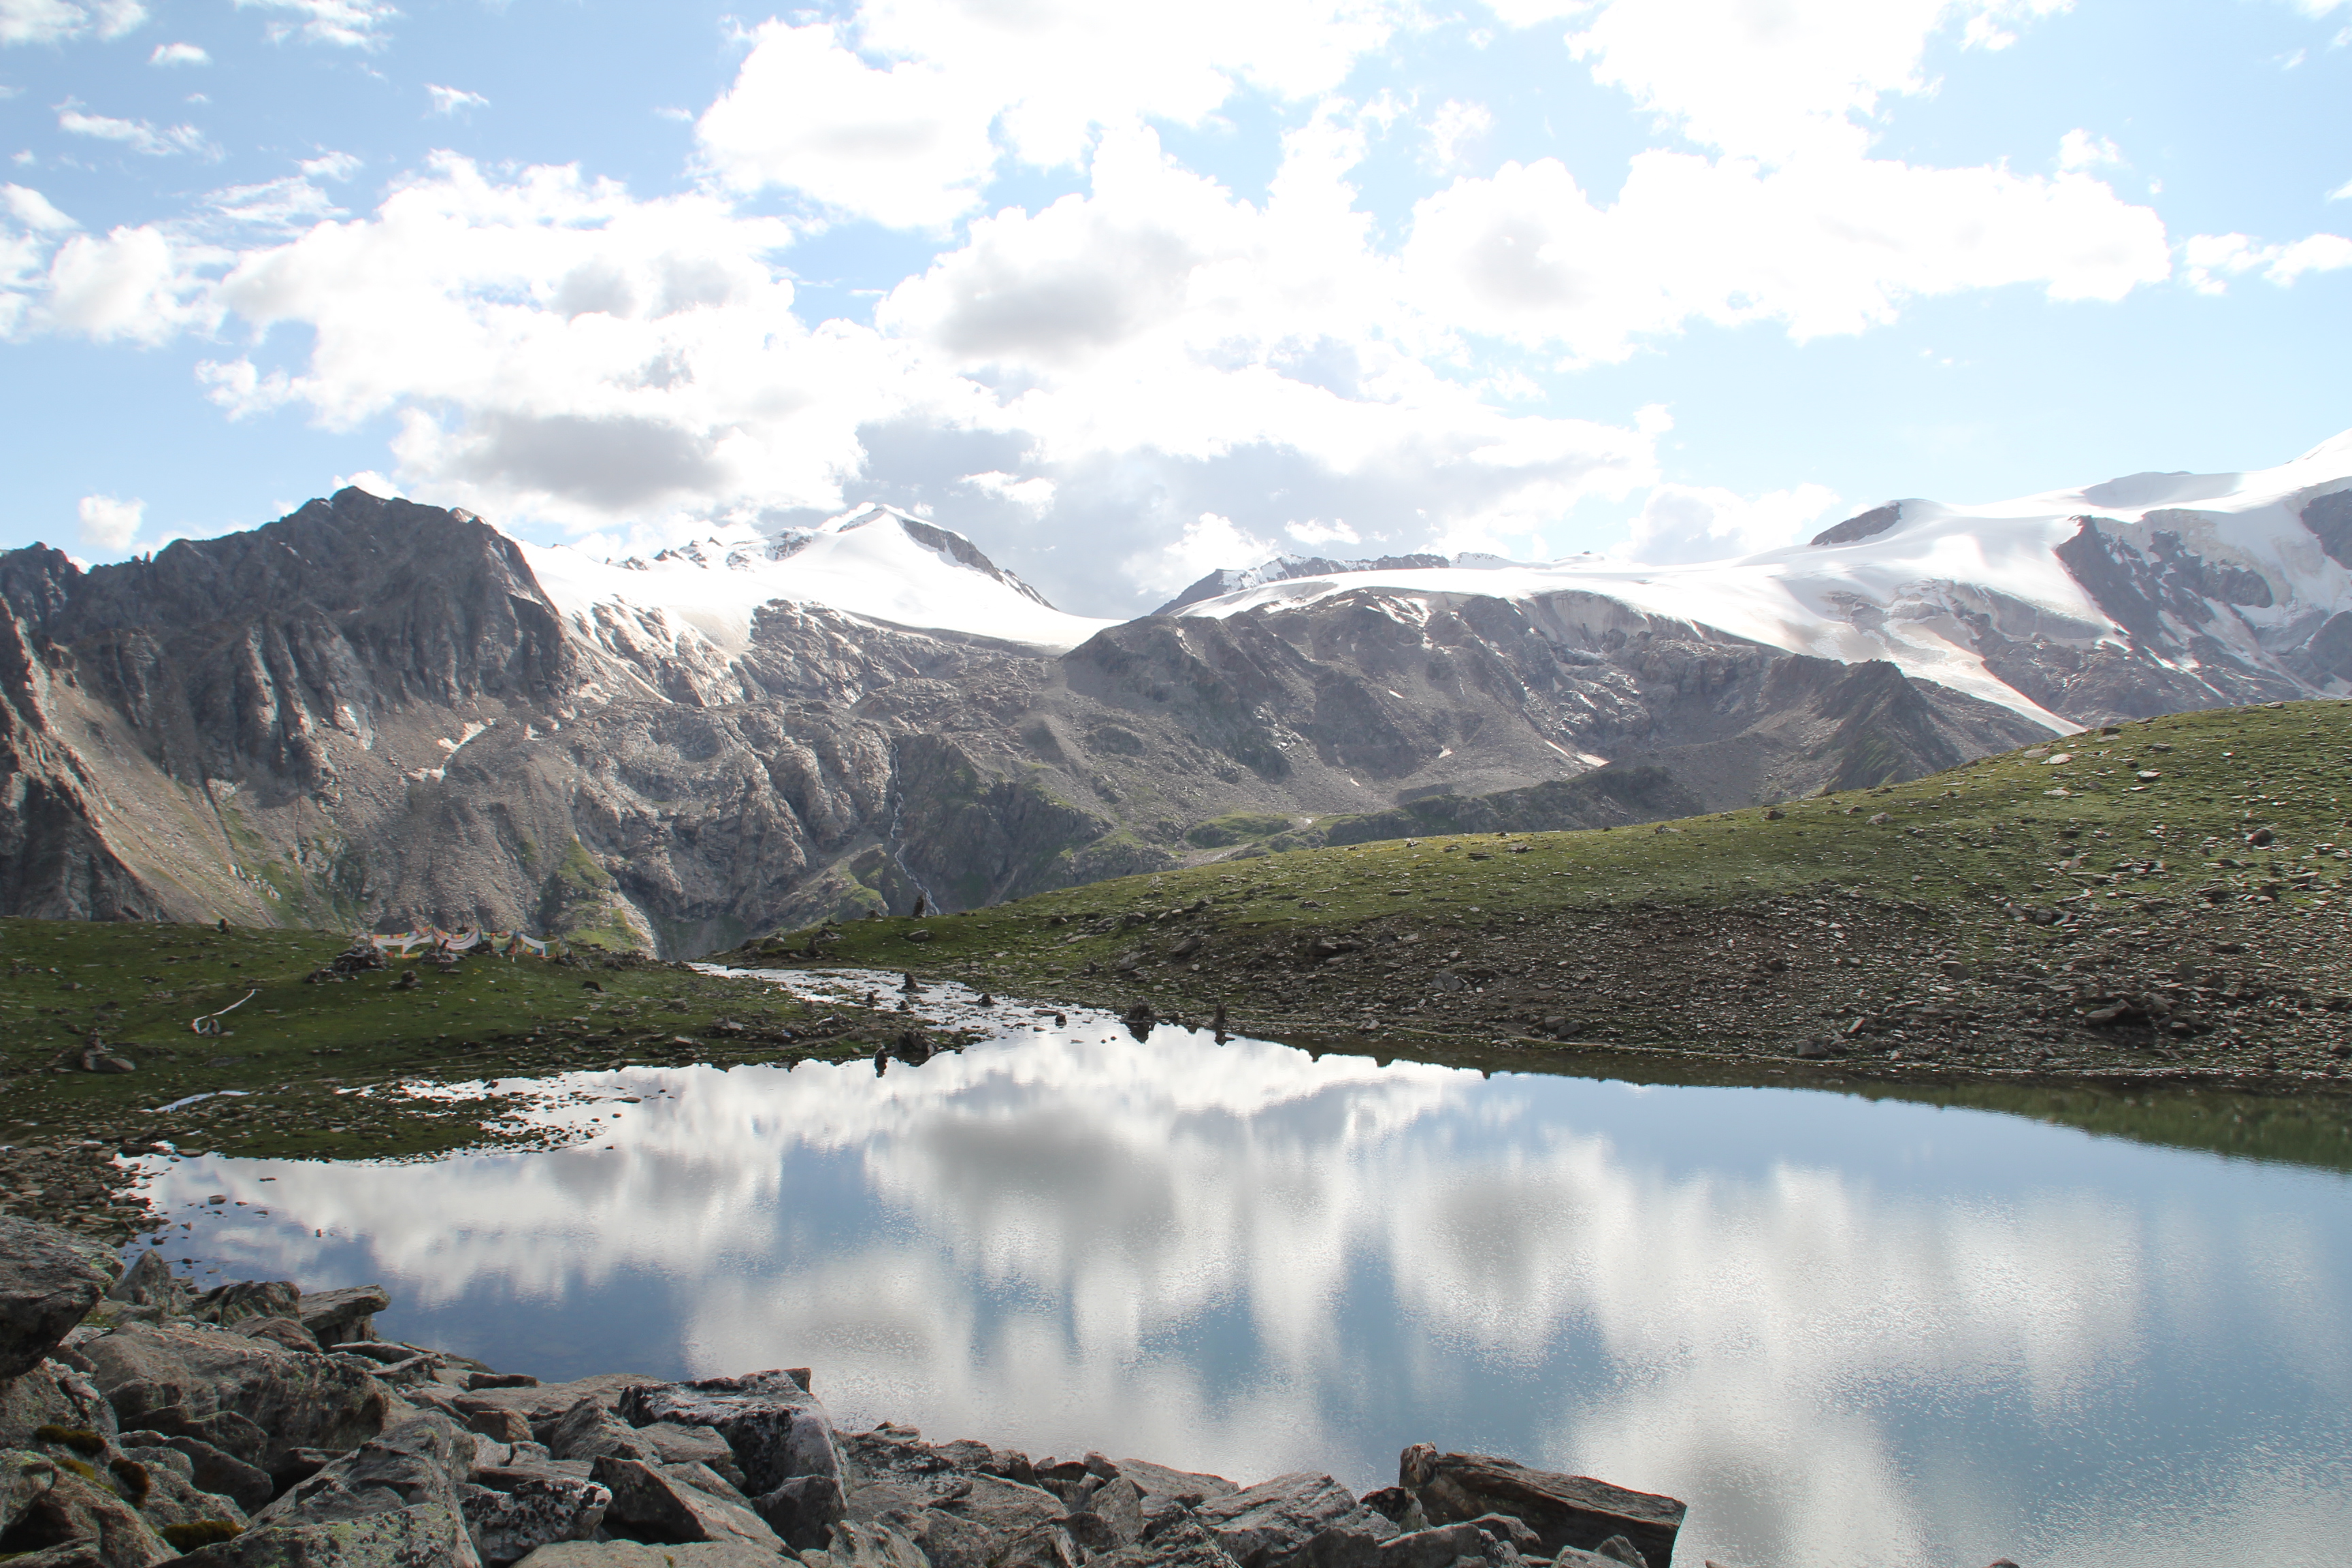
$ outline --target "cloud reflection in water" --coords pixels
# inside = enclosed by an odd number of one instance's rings
[[[2014,1119],[1777,1090],[1657,1089],[1374,1063],[1162,1028],[1143,1047],[1103,1029],[1020,1036],[911,1068],[645,1069],[579,1081],[648,1098],[551,1113],[611,1130],[588,1148],[389,1168],[196,1160],[166,1170],[166,1198],[224,1191],[272,1205],[272,1218],[229,1220],[206,1244],[224,1261],[316,1284],[383,1278],[396,1298],[386,1329],[552,1377],[611,1369],[701,1373],[812,1363],[836,1414],[1070,1453],[1095,1447],[1252,1479],[1307,1466],[1377,1485],[1408,1440],[1486,1449],[1681,1495],[1695,1504],[1684,1555],[1777,1563],[2174,1563],[2197,1540],[2315,1564],[2352,1530],[2342,1456],[2352,1449],[2352,1207],[2343,1178],[2116,1143]]]

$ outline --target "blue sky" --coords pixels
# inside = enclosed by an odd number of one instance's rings
[[[45,540],[97,561],[265,521],[346,479],[477,511],[523,537],[631,549],[723,526],[800,524],[873,498],[930,510],[1076,611],[1130,614],[1207,569],[1294,549],[1349,555],[1420,549],[1699,560],[1780,543],[1893,495],[1980,501],[2154,468],[2227,470],[2284,462],[2352,422],[2352,0],[1203,0],[1178,8],[1041,0],[885,0],[776,13],[551,0],[0,0],[0,410],[9,484],[3,544]]]

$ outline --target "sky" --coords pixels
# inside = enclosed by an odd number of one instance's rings
[[[2352,0],[870,0],[780,12],[577,0],[0,0],[0,547],[45,541],[94,563],[266,521],[346,482],[475,511],[518,537],[624,554],[723,529],[800,527],[875,500],[935,517],[1076,613],[1136,615],[1208,571],[1293,552],[1350,558],[1424,550],[1675,562],[1731,557],[1799,539],[1892,497],[1979,502],[2150,470],[2236,471],[2284,463],[2352,423]]]

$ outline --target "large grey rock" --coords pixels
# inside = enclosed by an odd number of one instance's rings
[[[530,1568],[776,1568],[792,1561],[770,1551],[736,1542],[652,1545],[629,1540],[601,1542],[562,1542],[541,1547],[522,1562]]]
[[[1534,1548],[1537,1538],[1524,1524],[1497,1516],[1488,1516],[1484,1521],[1457,1523],[1403,1533],[1381,1541],[1351,1530],[1328,1530],[1319,1533],[1283,1562],[1283,1568],[1521,1568],[1521,1547]]]
[[[993,1568],[1078,1568],[1087,1560],[1084,1552],[1060,1523],[1037,1525],[1014,1536],[993,1561]]]
[[[551,1424],[538,1429],[539,1436],[557,1459],[593,1459],[605,1455],[653,1463],[662,1458],[657,1443],[620,1419],[603,1403],[592,1395],[583,1397]]]
[[[475,1438],[442,1415],[421,1415],[368,1441],[292,1488],[256,1516],[254,1528],[236,1539],[194,1551],[182,1561],[191,1568],[479,1568],[480,1561],[466,1525],[457,1487],[470,1468]]]
[[[40,1456],[11,1454],[8,1458],[23,1475],[27,1465],[37,1471],[26,1479],[45,1481],[37,1491],[17,1500],[16,1517],[6,1526],[9,1550],[27,1552],[86,1543],[101,1568],[149,1568],[177,1555],[136,1508],[108,1488],[79,1474],[67,1465]]]
[[[934,1568],[989,1568],[1011,1536],[965,1517],[952,1507],[924,1507],[898,1510],[880,1520],[912,1542]]]
[[[846,1458],[827,1411],[799,1375],[778,1369],[739,1376],[639,1386],[623,1393],[616,1408],[633,1426],[663,1422],[715,1429],[723,1435],[742,1468],[749,1490],[757,1495],[795,1478],[829,1478],[845,1486],[849,1476]]]
[[[330,1347],[354,1341],[366,1341],[373,1339],[373,1315],[389,1308],[389,1295],[381,1286],[370,1285],[300,1294],[294,1315],[322,1346]]]
[[[262,1340],[299,1352],[314,1354],[322,1352],[322,1347],[312,1333],[297,1320],[280,1316],[260,1316],[245,1319],[236,1324],[236,1331],[244,1337]]]
[[[1420,1500],[1432,1525],[1467,1521],[1493,1512],[1520,1519],[1538,1533],[1539,1554],[1553,1555],[1565,1546],[1592,1552],[1612,1536],[1623,1535],[1653,1568],[1667,1568],[1686,1510],[1683,1502],[1663,1495],[1642,1493],[1591,1479],[1531,1469],[1509,1459],[1477,1454],[1433,1454],[1426,1445],[1415,1445],[1401,1458],[1400,1482]]]
[[[252,1318],[294,1318],[301,1294],[294,1281],[229,1281],[199,1295],[187,1309],[188,1317],[226,1327]]]
[[[919,1547],[903,1532],[890,1526],[874,1523],[843,1522],[833,1526],[826,1548],[803,1550],[798,1555],[806,1568],[935,1568]]]
[[[1156,1528],[1142,1543],[1096,1558],[1095,1568],[1239,1568],[1212,1532],[1189,1513],[1180,1510]]]
[[[40,1365],[49,1352],[89,1311],[110,1283],[110,1277],[88,1261],[78,1241],[58,1227],[37,1222],[0,1216],[0,1379],[16,1378]]]
[[[1392,1521],[1360,1504],[1352,1493],[1328,1475],[1297,1471],[1202,1503],[1194,1511],[1225,1551],[1245,1568],[1256,1568],[1291,1554],[1321,1531],[1339,1528],[1381,1542],[1399,1533]]]
[[[190,1300],[190,1292],[172,1273],[161,1255],[150,1247],[105,1292],[107,1299],[134,1308],[148,1309],[166,1313],[182,1310]]]
[[[1090,1500],[1089,1510],[1103,1519],[1121,1546],[1132,1546],[1141,1538],[1143,1528],[1143,1494],[1134,1479],[1122,1474],[1107,1482],[1097,1490]]]
[[[111,1436],[119,1429],[115,1413],[89,1377],[52,1359],[11,1380],[0,1382],[0,1447],[25,1447],[33,1445],[35,1432],[46,1425]]]
[[[177,1456],[188,1468],[190,1479],[200,1489],[229,1498],[249,1513],[266,1505],[277,1489],[269,1473],[194,1436],[148,1431],[124,1434],[125,1444],[152,1443]]]
[[[674,1422],[658,1422],[633,1430],[637,1438],[651,1445],[663,1464],[703,1464],[740,1490],[748,1481],[730,1447],[720,1434],[710,1428],[684,1426]]]
[[[30,1504],[47,1492],[62,1471],[56,1462],[47,1455],[30,1450],[8,1448],[0,1450],[0,1534],[4,1534]]]
[[[168,1450],[147,1450],[157,1458],[152,1459],[134,1453],[124,1457],[142,1468],[144,1494],[137,1499],[138,1510],[159,1533],[174,1527],[217,1521],[242,1529],[249,1523],[248,1511],[230,1498],[201,1488],[167,1461],[183,1458]]]
[[[499,1564],[515,1562],[551,1542],[593,1539],[604,1521],[612,1495],[605,1487],[548,1469],[525,1467],[474,1470],[474,1480],[460,1489],[461,1508],[474,1545],[486,1563]]]
[[[130,1324],[83,1346],[94,1365],[93,1380],[125,1424],[194,1436],[284,1479],[293,1449],[349,1450],[382,1431],[387,1407],[383,1392],[368,1373],[327,1356],[305,1354],[237,1334],[192,1326]]]
[[[1228,1496],[1241,1489],[1237,1483],[1213,1474],[1181,1471],[1143,1460],[1122,1458],[1115,1462],[1118,1473],[1134,1482],[1146,1498],[1195,1496],[1204,1500]]]
[[[758,1515],[746,1509],[676,1482],[643,1461],[604,1456],[593,1460],[592,1479],[612,1493],[605,1519],[612,1531],[660,1542],[690,1542],[730,1540],[780,1552],[785,1543]]]

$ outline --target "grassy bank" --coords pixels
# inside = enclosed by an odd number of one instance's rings
[[[2242,1087],[2326,1089],[2352,1048],[2345,896],[2352,707],[2309,702],[2177,716],[2080,734],[1904,784],[1627,829],[1434,838],[1298,850],[1075,889],[951,918],[866,921],[745,944],[730,961],[779,963],[814,942],[824,960],[961,978],[1002,991],[1199,1019],[1223,1004],[1233,1028],[1392,1054],[1593,1049],[1808,1062],[1884,1077],[1997,1070],[2065,1079],[2223,1078]]]

